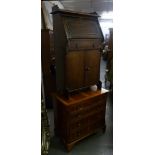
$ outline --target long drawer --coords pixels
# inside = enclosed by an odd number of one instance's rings
[[[69,122],[74,123],[75,123],[84,119],[87,118],[91,117],[93,115],[98,115],[99,113],[103,113],[104,115],[105,108],[103,106],[99,106],[94,109],[89,111],[88,111],[85,113],[84,111],[80,113],[78,113],[78,114],[73,116],[69,118]]]
[[[73,105],[68,108],[67,107],[68,115],[70,115],[71,118],[75,116],[75,117],[79,115],[84,115],[88,113],[90,112],[88,111],[92,111],[99,108],[105,108],[105,101],[106,97],[104,96],[99,96],[101,97],[97,97],[90,99],[92,100],[83,101],[78,104]]]
[[[83,117],[83,118],[81,117],[80,119],[76,118],[77,119],[73,118],[72,118],[69,124],[68,133],[68,135],[69,139],[68,137],[69,142],[76,140],[85,135],[92,132],[97,129],[103,127],[105,123],[104,109],[100,110],[99,109],[97,110],[93,113],[94,112],[90,112],[87,116],[88,117]]]
[[[104,120],[102,119],[98,119],[100,120],[97,120],[93,122],[92,121],[90,125],[88,122],[88,125],[83,126],[80,128],[78,127],[75,131],[74,129],[70,130],[69,135],[67,140],[69,141],[67,142],[71,142],[81,138],[82,137],[90,133],[92,133],[96,130],[103,127],[104,125]]]
[[[95,113],[94,114],[89,116],[85,118],[83,118],[80,120],[77,119],[75,122],[75,120],[71,122],[70,123],[70,129],[69,130],[74,132],[74,130],[78,130],[82,128],[86,128],[85,127],[90,125],[94,123],[99,120],[103,120],[104,119],[104,115],[103,111],[99,111],[101,112]]]
[[[68,46],[67,47],[69,51],[74,50],[85,50],[96,49],[100,49],[101,47],[101,40],[99,39],[73,39],[68,41]]]

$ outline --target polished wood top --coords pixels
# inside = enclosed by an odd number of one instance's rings
[[[56,95],[56,98],[60,101],[67,106],[74,104],[78,102],[84,101],[88,99],[88,98],[90,99],[96,96],[98,96],[102,94],[106,94],[108,91],[108,90],[102,88],[101,90],[93,91],[91,90],[81,91],[77,93],[73,94],[69,96],[69,99],[65,98],[64,96]]]

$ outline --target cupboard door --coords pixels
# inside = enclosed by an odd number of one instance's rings
[[[97,84],[97,83],[99,80],[100,64],[100,52],[96,50],[92,50],[94,51],[85,51],[85,69],[84,67],[85,73],[85,78],[84,82],[85,86],[90,86],[96,84]]]
[[[66,69],[65,72],[66,76],[65,74],[66,87],[67,89],[72,90],[77,89],[83,87],[84,77],[84,54],[83,52],[73,51],[75,52],[71,51],[73,52],[68,52],[66,56],[65,65]]]

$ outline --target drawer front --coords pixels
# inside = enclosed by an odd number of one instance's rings
[[[69,41],[68,42],[68,48],[69,52],[71,50],[86,50],[89,49],[87,50],[94,49],[100,49],[101,47],[101,40],[97,39],[73,39]]]
[[[99,108],[99,107],[91,111],[87,111],[87,113],[83,112],[84,113],[78,113],[77,115],[71,116],[70,115],[71,119],[70,117],[70,123],[75,123],[82,120],[86,118],[88,118],[93,115],[98,115],[96,114],[102,113],[104,116],[104,108]]]
[[[76,132],[82,129],[87,127],[89,122],[89,119],[88,118],[84,118],[84,119],[71,122],[70,124],[70,128],[69,129],[70,133]]]
[[[69,127],[70,132],[72,132],[77,131],[86,127],[96,122],[96,121],[103,120],[104,120],[105,117],[103,111],[99,111],[90,115],[85,118],[83,118],[71,121],[70,124],[70,129]]]
[[[76,117],[78,115],[84,115],[89,114],[87,113],[97,110],[98,112],[98,109],[104,109],[106,104],[105,102],[107,101],[105,99],[107,98],[104,96],[98,96],[96,97],[95,97],[89,100],[80,102],[80,103],[73,105],[68,108],[68,112],[71,118],[72,117]]]
[[[89,131],[88,127],[85,127],[85,128],[77,130],[78,131],[70,132],[69,138],[68,136],[68,141],[71,142],[75,140],[77,140],[84,136],[88,134],[88,129]]]
[[[69,142],[79,139],[79,138],[88,134],[95,131],[95,130],[100,128],[104,126],[105,122],[105,117],[102,111],[100,112],[99,112],[89,116],[90,117],[84,118],[83,118],[80,120],[75,121],[71,122],[70,123],[68,131],[69,131],[69,137],[68,135],[69,139],[68,138]]]
[[[71,142],[75,140],[79,139],[84,136],[90,134],[88,133],[92,133],[94,132],[98,129],[104,127],[105,122],[104,121],[104,117],[103,117],[99,119],[94,119],[90,124],[88,120],[84,125],[81,121],[80,123],[82,124],[78,125],[78,122],[76,126],[72,126],[69,131],[68,141]]]

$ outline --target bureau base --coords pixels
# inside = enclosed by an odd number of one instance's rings
[[[74,144],[88,136],[100,130],[104,132],[106,127],[105,122],[106,101],[107,95],[107,91],[102,89],[94,92],[90,90],[82,91],[77,94],[71,95],[68,100],[62,96],[58,95],[55,96],[54,109],[54,117],[55,131],[55,135],[59,136],[61,140],[62,140],[66,147],[67,151],[71,151],[72,147],[73,148]]]

